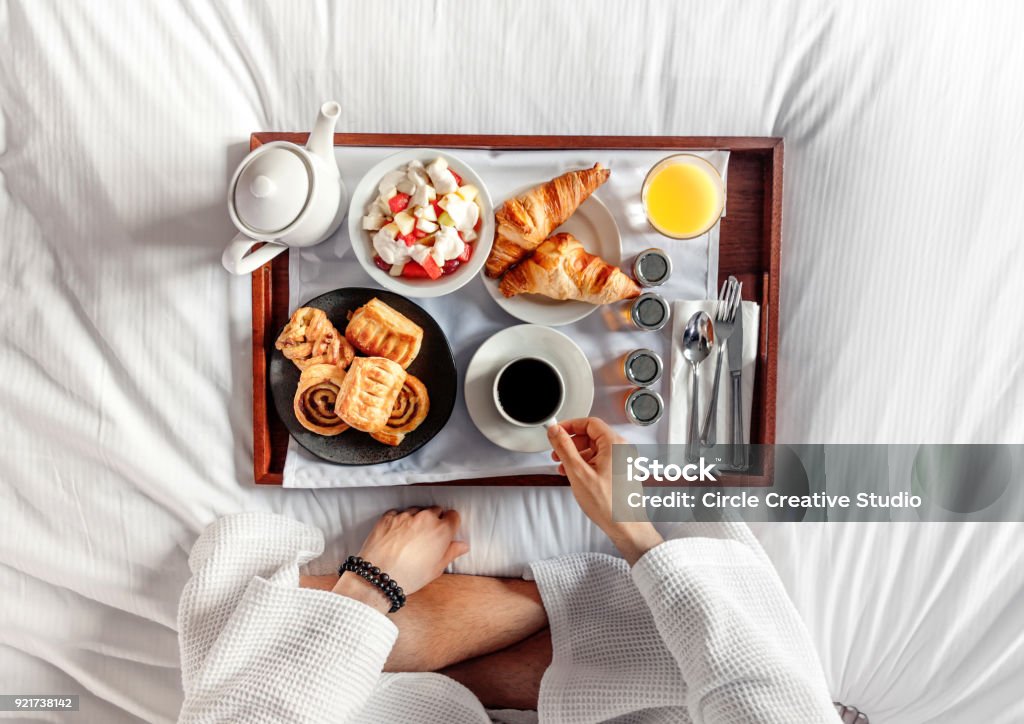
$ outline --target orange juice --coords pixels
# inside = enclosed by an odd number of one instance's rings
[[[644,182],[642,197],[645,212],[650,223],[661,233],[674,238],[683,239],[692,238],[705,233],[719,220],[724,207],[725,195],[723,182],[715,167],[703,158],[687,154],[681,154],[664,159],[652,168]]]

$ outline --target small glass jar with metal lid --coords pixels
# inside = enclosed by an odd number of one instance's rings
[[[628,382],[639,387],[646,387],[655,384],[661,377],[663,373],[663,363],[661,357],[655,352],[649,349],[637,349],[623,356],[622,367],[623,375]]]
[[[666,252],[658,248],[649,248],[639,253],[634,260],[633,267],[633,276],[640,285],[646,287],[654,287],[662,285],[672,274],[672,261]]]
[[[648,426],[654,424],[660,420],[664,413],[665,406],[661,395],[655,391],[645,387],[633,389],[626,397],[624,406],[627,419],[632,423],[639,426]]]
[[[671,310],[666,300],[658,294],[651,292],[647,292],[634,299],[630,309],[630,318],[634,326],[640,329],[651,331],[657,331],[663,328],[669,320]]]

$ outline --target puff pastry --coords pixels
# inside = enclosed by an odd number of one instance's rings
[[[302,307],[296,310],[275,343],[275,347],[302,370],[316,364],[332,364],[344,368],[350,364],[355,355],[355,349],[337,330],[322,310],[310,307]]]
[[[423,329],[406,317],[375,297],[351,314],[344,336],[355,348],[368,355],[387,358],[399,364],[403,369],[408,367],[418,354],[422,343]]]
[[[382,357],[361,357],[354,359],[348,370],[338,394],[335,409],[336,416],[357,430],[370,433],[379,432],[385,428],[407,377],[405,370],[396,362]]]
[[[595,305],[606,304],[639,296],[641,292],[640,287],[617,267],[606,262],[599,257],[588,253],[576,238],[566,232],[553,236],[538,247],[534,254],[505,274],[498,287],[505,297],[510,297],[523,293],[540,294],[556,300],[579,300]]]
[[[374,439],[386,445],[395,446],[401,444],[406,434],[418,428],[426,418],[429,412],[430,401],[426,387],[419,378],[408,374],[385,427],[380,431],[370,434]]]
[[[344,370],[333,364],[315,364],[307,367],[301,374],[294,399],[294,412],[301,425],[312,432],[326,436],[335,436],[349,429],[349,425],[340,419],[335,412],[335,406],[346,375]]]

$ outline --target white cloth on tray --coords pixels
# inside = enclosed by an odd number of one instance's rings
[[[566,556],[533,564],[533,571],[551,626],[552,660],[542,679],[538,705],[539,721],[580,724],[627,717],[630,722],[817,724],[834,722],[835,714],[818,659],[804,627],[764,552],[743,524],[693,524],[677,527],[682,536],[651,549],[631,570],[622,559],[600,554]],[[185,695],[180,724],[230,720],[252,722],[415,722],[419,724],[487,724],[492,719],[469,690],[446,676],[432,673],[381,674],[399,632],[391,620],[367,606],[330,592],[298,588],[299,566],[323,550],[323,536],[316,528],[279,516],[246,514],[224,517],[205,530],[188,558],[192,576],[181,596],[178,619]]]
[[[479,345],[505,327],[522,323],[497,306],[478,277],[450,295],[433,299],[413,299],[437,320],[451,344],[458,372],[458,395],[452,416],[441,432],[420,450],[399,461],[375,466],[340,466],[324,462],[290,439],[284,472],[285,487],[381,486],[493,476],[555,472],[548,453],[527,454],[504,450],[483,437],[470,419],[461,389],[468,364]],[[671,151],[576,150],[516,152],[454,149],[449,152],[472,167],[484,181],[496,205],[512,195],[570,169],[588,167],[599,161],[611,170],[611,178],[594,193],[608,207],[621,233],[623,266],[628,270],[636,253],[652,246],[663,248],[673,257],[674,272],[669,281],[655,290],[668,300],[717,295],[717,268],[718,224],[700,238],[682,241],[660,236],[646,221],[639,197],[645,173]],[[622,398],[629,385],[614,369],[616,361],[633,348],[648,347],[662,354],[666,362],[671,324],[658,332],[640,331],[599,309],[581,321],[556,328],[576,341],[591,362],[596,394],[592,411],[637,442],[667,442],[667,420],[645,429],[630,425],[622,411]],[[290,309],[294,309],[317,295],[345,286],[377,286],[359,264],[351,250],[346,221],[335,236],[314,248],[290,251]],[[370,167],[400,149],[386,148],[336,147],[343,179],[351,191]],[[728,151],[695,152],[713,162],[728,183]],[[369,243],[369,234],[360,243]]]
[[[690,363],[683,357],[682,334],[688,320],[695,312],[704,311],[714,320],[717,304],[710,300],[679,301],[674,304],[670,379],[671,395],[668,410],[669,441],[674,444],[686,444],[689,434],[692,375]],[[723,358],[716,421],[716,440],[719,445],[731,443],[732,386],[727,352],[729,341],[724,348],[714,348],[711,355],[700,365],[698,386],[699,404],[698,429],[702,426],[711,397],[718,353],[726,353]],[[749,435],[759,338],[760,304],[745,299],[742,304],[743,326],[742,374],[741,381],[744,441],[750,443]]]

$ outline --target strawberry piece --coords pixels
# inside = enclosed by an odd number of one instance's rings
[[[413,237],[417,240],[424,238],[429,235],[424,231],[418,228],[414,228],[412,233]]]
[[[402,272],[402,277],[413,278],[428,278],[428,275],[423,266],[413,260],[409,260],[405,265]]]
[[[413,246],[416,242],[417,237],[412,232],[404,235],[398,235],[397,239],[402,241],[409,247]]]
[[[379,255],[374,255],[374,262],[377,267],[386,272],[390,272],[391,267],[392,265],[383,260]]]
[[[464,186],[462,177],[449,167],[450,172],[455,179],[459,187]]]
[[[406,209],[410,199],[410,195],[403,193],[398,193],[388,200],[388,204],[393,214],[397,214]]]
[[[457,259],[453,259],[447,261],[442,268],[443,274],[450,274],[456,270],[460,266],[461,262]]]
[[[434,209],[435,213],[438,218],[444,213],[444,208],[440,207],[438,201],[436,200],[431,202],[430,202]]]
[[[465,263],[469,261],[472,254],[473,245],[467,242],[464,246],[464,251],[456,260],[461,263]]]

